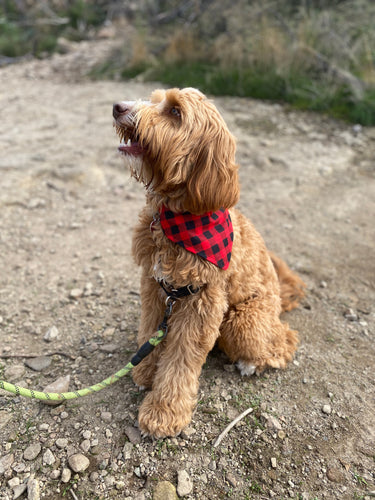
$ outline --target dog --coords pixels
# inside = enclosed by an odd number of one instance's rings
[[[121,101],[113,105],[114,125],[122,143],[118,148],[130,169],[131,175],[145,186],[146,202],[133,233],[132,250],[136,264],[142,267],[141,286],[141,313],[138,341],[139,347],[152,336],[163,318],[168,290],[188,290],[186,294],[175,301],[168,323],[169,333],[165,340],[133,370],[133,380],[138,386],[149,389],[140,407],[138,421],[143,434],[159,438],[178,435],[190,422],[197,399],[199,377],[207,356],[216,343],[239,369],[242,375],[258,374],[268,367],[284,368],[294,355],[299,335],[280,320],[280,313],[295,308],[304,294],[304,283],[281,259],[268,251],[263,240],[250,221],[234,207],[239,199],[238,167],[235,161],[235,140],[213,102],[198,90],[192,88],[178,89],[154,90],[149,101]]]

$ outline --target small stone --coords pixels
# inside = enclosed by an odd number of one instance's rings
[[[63,393],[68,391],[69,387],[70,379],[70,375],[66,375],[68,376],[60,377],[53,382],[44,387],[43,392],[54,393]],[[46,404],[53,406],[59,405],[64,400],[51,401],[53,400],[47,400],[42,402]]]
[[[12,418],[12,414],[6,411],[0,411],[0,429],[4,427],[10,422]]]
[[[76,288],[77,289],[72,289],[69,294],[69,298],[75,300],[83,296],[84,292],[82,289]]]
[[[26,490],[27,488],[27,484],[25,483],[23,483],[13,488],[13,499],[11,500],[15,500],[21,497]]]
[[[226,478],[229,483],[229,484],[235,488],[237,487],[238,482],[235,476],[230,472],[229,471],[226,475]]]
[[[51,471],[50,476],[50,478],[54,480],[58,479],[60,475],[60,470],[58,469],[54,469],[56,470]]]
[[[344,313],[344,317],[349,321],[353,321],[351,322],[358,321],[358,316],[353,309],[349,308]]]
[[[12,465],[14,461],[14,454],[7,454],[0,458],[0,476],[5,474],[4,473],[8,470],[9,470]]]
[[[85,453],[87,453],[90,449],[91,445],[90,440],[84,440],[80,445],[81,450]]]
[[[43,457],[43,464],[46,465],[53,465],[54,462],[55,464],[56,459],[54,455],[50,449],[48,449],[44,452]]]
[[[193,483],[190,477],[186,471],[185,470],[181,470],[177,472],[177,492],[180,497],[186,496],[190,494],[192,492],[193,488]]]
[[[11,488],[13,488],[19,485],[20,483],[20,479],[17,477],[13,477],[15,478],[11,478],[8,482],[8,486]]]
[[[44,341],[47,342],[51,342],[59,337],[59,332],[56,326],[52,326],[52,327],[48,329],[43,338]]]
[[[64,483],[68,483],[70,481],[71,477],[71,473],[70,469],[66,468],[63,468],[61,475],[61,481]]]
[[[124,446],[122,451],[124,459],[127,460],[128,460],[131,458],[133,446],[134,445],[130,442],[126,442]]]
[[[270,429],[278,430],[282,430],[282,427],[280,423],[274,416],[269,416],[268,414],[267,423],[267,428]]]
[[[327,415],[330,415],[332,411],[331,406],[329,404],[325,404],[322,408],[322,412]]]
[[[131,426],[127,426],[126,428],[125,426],[125,433],[129,440],[132,444],[137,444],[141,443],[141,435],[140,431],[136,428]]]
[[[23,454],[23,458],[26,460],[31,461],[35,459],[39,454],[40,453],[42,448],[40,444],[41,443],[32,443],[32,444],[28,446],[25,450]]]
[[[83,430],[82,437],[85,439],[91,439],[92,435],[92,432],[89,430],[85,430],[84,432]]]
[[[41,371],[49,367],[50,366],[52,361],[50,357],[46,356],[39,356],[37,357],[28,359],[25,361],[25,365],[35,371]]]
[[[153,492],[153,500],[177,500],[178,498],[174,485],[167,481],[162,481],[158,483],[157,484]]]
[[[27,484],[27,486],[28,500],[39,500],[40,498],[40,492],[39,481],[31,476],[30,477]]]
[[[275,469],[276,467],[277,469],[277,461],[275,457],[272,457],[271,460],[271,467]]]
[[[90,481],[96,483],[99,477],[99,473],[95,471],[90,474]]]
[[[189,426],[184,429],[183,429],[181,433],[181,437],[186,440],[190,439],[192,435],[194,435],[196,432],[196,430],[192,427]]]
[[[11,365],[4,370],[4,378],[9,382],[13,382],[17,381],[21,379],[25,373],[25,367],[22,365]]]
[[[279,439],[284,440],[286,436],[286,434],[283,430],[279,430],[277,434],[277,435]]]
[[[327,478],[332,482],[338,483],[342,483],[345,482],[345,477],[343,473],[338,469],[334,468],[329,468],[326,473]]]
[[[109,343],[107,344],[103,344],[105,345],[100,346],[100,350],[103,352],[109,353],[113,353],[117,351],[118,351],[119,347],[117,344]]]
[[[89,459],[85,456],[82,454],[78,453],[73,455],[69,457],[68,461],[69,465],[73,471],[77,473],[85,470],[89,467],[90,463]]]
[[[39,430],[42,431],[48,431],[50,426],[49,425],[48,423],[43,423],[39,425]]]
[[[58,448],[63,449],[67,447],[68,443],[68,439],[64,438],[58,438],[55,442],[55,443]]]
[[[105,411],[101,413],[101,419],[105,422],[111,422],[112,418],[112,414],[109,412]]]

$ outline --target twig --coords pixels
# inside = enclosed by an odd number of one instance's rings
[[[34,358],[42,356],[50,356],[57,355],[69,358],[70,359],[75,360],[75,357],[63,352],[58,351],[54,351],[56,352],[37,354],[1,354],[0,357],[1,359],[20,358],[26,358],[24,359],[30,358]]]
[[[70,490],[69,490],[74,500],[78,500],[78,498],[75,494],[71,488]]]
[[[220,444],[222,440],[237,423],[247,415],[253,412],[253,408],[249,408],[246,410],[234,419],[224,430],[218,437],[215,442],[213,446],[216,447]]]

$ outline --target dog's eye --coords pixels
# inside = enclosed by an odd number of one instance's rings
[[[173,116],[180,117],[181,115],[179,108],[175,107],[172,107],[170,111],[170,112]]]

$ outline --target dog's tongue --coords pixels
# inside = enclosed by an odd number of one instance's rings
[[[129,140],[127,143],[122,142],[118,148],[118,149],[121,153],[133,156],[140,156],[143,154],[143,150],[139,143],[135,142],[131,143]]]

